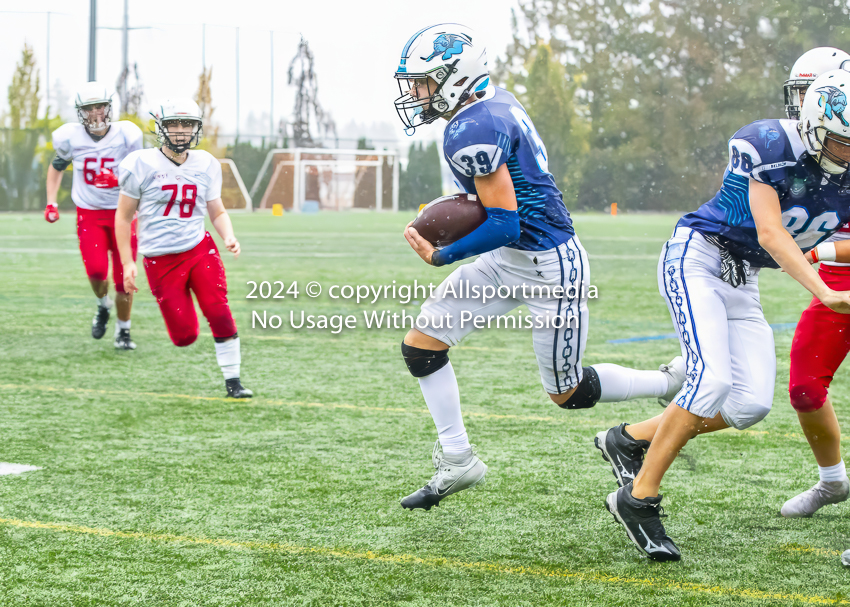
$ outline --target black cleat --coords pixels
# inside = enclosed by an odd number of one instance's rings
[[[115,335],[114,346],[116,349],[123,350],[136,350],[136,344],[131,339],[129,329],[119,329],[118,333]]]
[[[447,455],[442,453],[439,441],[436,441],[432,455],[432,462],[435,469],[435,473],[430,481],[422,488],[402,499],[401,506],[406,509],[422,508],[426,511],[439,504],[442,499],[465,489],[471,488],[483,482],[488,468],[477,456],[476,452],[471,448],[464,453]]]
[[[99,305],[96,313],[92,321],[92,325],[91,334],[94,339],[100,339],[104,336],[110,315],[110,309]]]
[[[661,504],[662,495],[640,499],[634,498],[631,493],[632,485],[628,484],[609,494],[606,499],[606,506],[617,522],[624,526],[629,538],[638,548],[642,552],[654,561],[680,561],[681,553],[673,541],[666,533],[660,519],[664,516]]]
[[[623,423],[619,426],[598,433],[594,439],[595,447],[601,451],[604,459],[611,464],[613,473],[620,487],[624,486],[634,480],[642,466],[644,455],[650,445],[650,441],[636,440],[629,436],[625,430],[627,424]]]
[[[227,396],[233,398],[249,398],[253,397],[253,392],[250,390],[242,386],[239,378],[226,379],[226,384]]]

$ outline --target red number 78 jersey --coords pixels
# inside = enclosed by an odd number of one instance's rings
[[[120,164],[119,182],[122,194],[139,200],[137,234],[139,251],[145,258],[182,252],[192,249],[200,243],[205,234],[204,219],[207,209],[207,202],[221,197],[222,175],[220,162],[205,150],[190,150],[186,161],[180,165],[169,159],[158,147],[135,152],[127,156]]]

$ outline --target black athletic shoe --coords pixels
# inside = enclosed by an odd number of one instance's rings
[[[231,379],[227,379],[226,382],[227,396],[233,398],[250,398],[254,395],[252,391],[242,386],[239,378],[235,378]]]
[[[93,339],[100,339],[104,336],[110,315],[110,309],[99,305],[96,313],[92,321],[92,327],[91,331]]]
[[[617,522],[624,526],[629,538],[639,549],[651,559],[657,561],[680,561],[681,553],[673,541],[666,533],[660,519],[663,514],[661,504],[662,495],[640,499],[634,498],[631,493],[632,485],[628,484],[608,495],[606,501],[606,506]]]
[[[136,344],[131,339],[129,329],[119,329],[119,332],[115,335],[114,346],[115,348],[121,350],[136,350]]]
[[[594,439],[595,447],[601,451],[604,459],[611,464],[613,473],[617,480],[617,484],[621,487],[633,481],[641,469],[645,452],[649,447],[650,441],[636,440],[627,435],[625,428],[628,424],[624,423],[619,426],[598,433]]]

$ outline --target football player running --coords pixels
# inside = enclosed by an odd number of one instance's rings
[[[845,501],[850,493],[850,483],[840,451],[840,427],[827,391],[835,373],[850,349],[850,316],[836,313],[815,298],[801,316],[792,341],[789,390],[791,404],[797,413],[799,421],[815,457],[819,474],[819,482],[809,489],[788,500],[780,510],[782,516],[790,518],[811,516],[824,505]],[[850,290],[850,226],[844,225],[839,231],[806,254],[806,258],[813,263],[820,262],[819,277],[834,290]],[[818,75],[830,70],[845,67],[850,61],[850,55],[838,49],[824,47],[810,50],[796,62],[786,83],[786,107],[789,117],[799,118],[799,109],[787,104],[796,100],[788,91],[791,82],[801,90],[811,84]],[[835,163],[829,158],[830,150],[823,150],[821,163]],[[823,91],[814,90],[810,94],[823,95]]]
[[[139,250],[144,257],[144,265],[149,284],[159,306],[172,342],[180,348],[192,344],[199,336],[199,325],[191,292],[195,296],[214,336],[216,356],[225,379],[227,395],[234,398],[251,398],[252,392],[240,384],[241,351],[237,328],[228,304],[225,270],[214,240],[204,228],[204,215],[209,212],[211,222],[223,240],[226,248],[237,258],[241,250],[221,198],[222,176],[220,162],[206,151],[192,149],[202,138],[202,117],[198,105],[189,98],[163,102],[155,118],[159,147],[136,152],[128,156],[120,165],[120,196],[116,221],[116,232],[124,270],[125,286],[128,292],[136,291],[137,270],[131,247],[131,220],[138,210]]]
[[[84,266],[98,303],[91,330],[92,338],[101,339],[105,333],[113,303],[108,296],[109,256],[111,252],[117,316],[114,344],[116,349],[131,350],[137,348],[130,336],[133,293],[124,290],[123,270],[115,238],[115,215],[118,202],[118,182],[115,172],[121,161],[131,152],[142,149],[142,131],[130,121],[111,122],[112,112],[111,96],[104,85],[90,81],[80,88],[74,100],[80,124],[67,123],[52,133],[52,142],[56,154],[48,171],[46,183],[47,203],[44,217],[50,224],[59,220],[57,197],[64,170],[73,163],[73,176],[71,197],[77,208],[77,233]],[[136,249],[135,234],[131,234],[131,254],[135,259]]]
[[[671,239],[664,245],[658,267],[659,290],[666,299],[688,367],[684,386],[661,416],[633,425],[624,424],[598,434],[595,441],[607,460],[617,462],[613,469],[621,487],[606,498],[606,506],[640,550],[656,561],[678,561],[682,555],[661,524],[660,482],[681,449],[694,436],[730,427],[745,429],[765,418],[772,406],[776,368],[774,342],[759,301],[758,276],[760,268],[782,268],[830,310],[850,315],[850,291],[836,291],[814,271],[804,255],[850,220],[850,191],[844,183],[850,157],[850,126],[842,115],[847,101],[841,89],[850,90],[850,73],[837,69],[818,76],[805,96],[801,120],[759,120],[739,130],[729,142],[730,157],[720,189],[714,198],[680,220]],[[630,471],[635,480],[629,484],[618,473],[622,468]]]
[[[473,321],[461,323],[464,314],[476,320],[500,316],[525,303],[534,319],[533,342],[542,382],[552,400],[565,409],[591,408],[598,402],[620,401],[632,398],[673,398],[684,380],[684,364],[681,357],[657,371],[638,371],[608,364],[582,367],[581,361],[587,338],[589,269],[587,256],[577,236],[553,176],[548,171],[546,149],[525,110],[511,93],[490,84],[485,48],[471,29],[457,24],[441,24],[417,31],[404,47],[396,76],[401,94],[394,104],[407,131],[441,118],[448,120],[443,141],[444,155],[458,183],[467,193],[478,195],[488,214],[485,223],[453,244],[437,250],[408,224],[404,234],[413,250],[428,264],[439,267],[480,254],[475,262],[458,267],[423,305],[415,327],[405,337],[400,349],[409,370],[418,381],[439,435],[432,454],[436,473],[426,485],[401,501],[403,508],[431,508],[447,496],[483,481],[487,468],[471,448],[461,413],[459,388],[447,351],[475,329]],[[485,301],[481,298],[455,296],[465,288],[510,287],[511,297]],[[560,287],[567,294],[558,298],[555,288]]]

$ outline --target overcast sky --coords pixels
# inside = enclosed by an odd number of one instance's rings
[[[342,135],[365,134],[379,141],[394,137],[406,148],[410,140],[404,136],[392,102],[399,94],[393,76],[403,44],[421,27],[450,20],[472,26],[486,42],[491,60],[502,55],[511,38],[511,10],[518,0],[469,0],[465,2],[426,3],[390,0],[129,0],[130,27],[151,27],[129,32],[129,63],[137,62],[146,97],[146,109],[167,96],[192,96],[196,90],[203,59],[202,24],[206,23],[206,64],[213,67],[212,91],[215,119],[225,134],[236,131],[236,28],[239,28],[239,110],[241,133],[268,133],[271,90],[270,30],[274,30],[274,118],[291,116],[293,98],[291,88],[286,85],[286,72],[302,34],[314,53],[321,103],[332,114]],[[76,86],[87,79],[89,0],[0,0],[0,86],[4,87],[0,109],[7,110],[6,91],[25,41],[33,47],[40,70],[43,92],[46,87],[47,63],[47,14],[6,13],[1,11],[54,11],[50,18],[50,53],[49,68],[52,106],[68,104]],[[100,28],[97,40],[97,80],[113,87],[121,68],[121,32]],[[99,0],[97,18],[99,27],[118,27],[122,24],[123,0]],[[433,139],[441,128],[422,128],[415,138]]]

